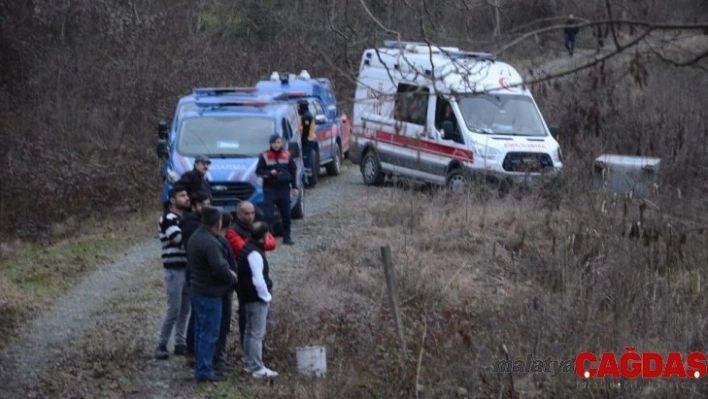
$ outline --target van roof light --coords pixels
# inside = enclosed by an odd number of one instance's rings
[[[276,71],[274,71],[270,76],[270,80],[273,81],[278,81],[280,80],[280,76],[278,72]]]
[[[225,101],[197,101],[196,105],[199,107],[208,108],[219,108],[233,106],[244,106],[261,107],[266,106],[271,104],[273,102],[261,100],[227,100]]]
[[[306,72],[308,71],[303,69],[300,73],[299,78],[302,79],[307,80],[311,78],[308,72]]]
[[[290,74],[287,72],[280,72],[279,75],[279,79],[282,84],[288,84],[289,82]]]
[[[306,97],[307,95],[307,93],[303,91],[289,91],[291,92],[287,92],[288,99],[289,98],[297,98]]]
[[[202,96],[212,96],[228,94],[233,93],[253,93],[257,91],[257,87],[206,87],[202,88],[193,88],[193,95]]]

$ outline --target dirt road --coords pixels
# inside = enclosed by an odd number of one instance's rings
[[[172,398],[188,391],[193,382],[191,372],[181,357],[172,357],[167,361],[153,360],[152,354],[164,306],[162,286],[159,241],[154,237],[127,250],[125,255],[94,272],[42,315],[23,328],[17,339],[10,343],[0,359],[0,398],[47,397],[99,397]],[[296,245],[292,247],[280,246],[270,257],[274,279],[282,286],[287,286],[293,275],[306,266],[306,248],[319,245],[327,239],[322,232],[337,226],[337,210],[347,206],[351,199],[367,195],[369,189],[362,184],[358,168],[346,161],[340,177],[323,177],[315,189],[305,191],[306,218],[293,224],[293,235]]]

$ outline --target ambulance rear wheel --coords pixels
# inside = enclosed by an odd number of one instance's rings
[[[367,151],[362,160],[361,167],[362,174],[365,185],[381,186],[383,183],[386,175],[382,172],[380,162],[377,155],[374,151]]]

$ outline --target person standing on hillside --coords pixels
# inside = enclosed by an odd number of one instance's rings
[[[203,191],[211,201],[212,197],[211,187],[207,179],[208,170],[211,163],[210,159],[205,155],[198,155],[195,159],[194,166],[192,170],[184,173],[175,185],[181,185],[187,188],[188,195],[191,195],[199,191]]]
[[[226,233],[226,237],[234,253],[236,259],[238,259],[241,250],[245,245],[247,241],[251,238],[251,232],[253,224],[255,220],[255,207],[250,201],[241,201],[237,207],[236,218],[231,228]],[[243,347],[246,322],[246,316],[245,305],[239,302],[238,321],[241,346]],[[270,232],[267,232],[263,250],[268,251],[276,250],[277,242]]]
[[[210,201],[206,193],[202,191],[198,191],[190,195],[191,212],[186,212],[181,219],[179,224],[182,232],[182,238],[185,249],[186,248],[190,237],[201,225],[201,210],[205,207],[210,206]],[[187,326],[186,339],[186,349],[185,358],[189,366],[193,366],[195,361],[194,350],[194,328],[195,312],[192,308]],[[186,278],[187,284],[189,287],[190,273],[189,268],[186,269]]]
[[[190,202],[185,187],[177,186],[170,190],[168,210],[160,218],[158,224],[159,236],[162,247],[161,254],[163,265],[163,274],[167,298],[167,310],[160,331],[158,345],[154,355],[158,359],[167,359],[169,355],[167,349],[167,344],[174,329],[175,342],[174,355],[184,355],[186,351],[185,329],[190,311],[190,302],[188,294],[186,279],[187,260],[181,230],[179,226],[180,219],[185,212],[190,209]]]
[[[298,101],[298,112],[300,120],[299,129],[304,162],[306,183],[308,187],[315,187],[317,183],[317,178],[318,168],[314,166],[315,150],[318,144],[316,134],[316,124],[312,115],[308,110],[309,104],[305,99]]]
[[[274,212],[276,205],[282,218],[283,236],[283,245],[294,245],[291,236],[291,205],[290,194],[297,195],[298,191],[297,182],[297,167],[291,154],[282,147],[282,141],[280,135],[274,134],[269,138],[270,148],[259,157],[256,172],[263,180],[264,203],[265,219],[272,230],[274,223]]]
[[[220,210],[212,207],[204,207],[202,211],[202,225],[190,238],[187,248],[190,272],[190,290],[192,305],[195,310],[195,351],[196,358],[195,377],[198,382],[207,381],[221,381],[222,377],[216,374],[213,364],[216,345],[219,337],[222,314],[222,299],[227,291],[233,290],[236,280],[236,274],[229,267],[228,258],[229,254],[217,237],[220,235],[222,215]]]
[[[277,377],[278,373],[266,367],[263,363],[262,357],[263,351],[263,341],[265,337],[268,314],[271,301],[272,282],[269,276],[269,267],[264,248],[268,229],[267,225],[261,222],[254,222],[251,232],[251,237],[241,251],[237,262],[238,274],[238,290],[239,302],[245,305],[247,315],[244,342],[244,370],[256,378],[262,378]]]
[[[564,43],[567,50],[568,50],[569,56],[573,56],[576,37],[579,31],[575,18],[571,13],[565,23],[564,33],[565,35],[565,41]]]

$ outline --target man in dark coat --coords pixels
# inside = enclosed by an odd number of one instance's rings
[[[205,192],[211,201],[212,198],[211,187],[206,177],[211,161],[206,155],[198,155],[195,159],[194,166],[192,170],[185,173],[180,178],[175,184],[184,186],[190,196],[199,191]]]
[[[221,210],[211,207],[202,208],[202,226],[190,237],[187,247],[187,256],[190,272],[190,291],[192,302],[192,307],[195,311],[195,352],[196,357],[195,376],[198,381],[221,381],[222,377],[216,374],[213,365],[213,360],[221,325],[222,307],[222,299],[227,292],[232,290],[237,280],[236,275],[230,268],[228,260],[229,252],[221,243],[218,237],[221,229]]]

